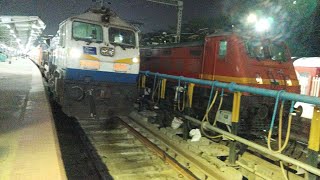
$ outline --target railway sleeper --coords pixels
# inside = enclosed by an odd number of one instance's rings
[[[197,152],[196,153],[188,151],[185,151],[184,144],[180,137],[178,138],[179,142],[174,141],[174,140],[167,137],[165,133],[161,132],[166,130],[159,130],[159,128],[156,132],[152,132],[152,136],[156,134],[156,137],[162,141],[166,140],[160,148],[162,149],[174,159],[179,159],[178,163],[182,162],[186,162],[184,164],[189,166],[191,172],[201,179],[242,179],[241,173],[231,167],[225,168],[223,173],[215,167],[210,168],[210,163],[206,160],[200,157],[201,151],[194,148],[193,150]],[[130,117],[134,119],[137,123],[150,131],[148,123],[145,117],[141,116],[136,113],[130,113]],[[173,144],[175,145],[173,150],[172,148]],[[193,146],[187,146],[188,148]],[[125,119],[125,117],[122,118]],[[176,147],[179,146],[179,148]],[[125,120],[128,121],[130,120]]]
[[[206,161],[210,163],[210,165],[216,167],[219,171],[224,172],[229,174],[233,171],[241,174],[248,179],[254,179],[258,178],[269,179],[275,179],[284,178],[277,164],[273,164],[260,158],[260,157],[255,156],[255,158],[247,158],[249,155],[243,156],[245,155],[240,156],[236,166],[229,167],[229,163],[223,162],[226,160],[229,153],[229,148],[226,146],[212,141],[206,140],[202,140],[198,142],[189,142],[186,145],[186,141],[175,140],[174,136],[179,137],[174,135],[174,131],[168,129],[171,128],[161,128],[156,130],[155,134],[162,136],[168,136],[167,140],[174,142],[178,146],[185,150],[187,149],[194,152],[191,152],[197,155],[197,159],[201,156],[201,159]],[[180,163],[185,164],[185,168],[186,167],[198,177],[202,177],[197,175],[196,174],[196,170],[192,169],[193,165],[187,160],[168,147],[168,145],[160,145],[159,147],[164,150],[175,159]],[[153,126],[148,125],[148,118],[143,116],[136,112],[130,113],[130,117],[151,131],[155,131],[155,128],[148,128]],[[249,163],[254,160],[254,162],[260,162],[252,166],[255,168],[251,171],[249,171],[250,167],[243,164]],[[288,172],[290,179],[301,179],[302,177],[296,175],[291,172]],[[245,154],[249,154],[253,156],[251,153],[245,152]],[[220,157],[225,157],[221,159],[219,159]],[[277,162],[277,160],[274,161]]]
[[[168,171],[156,172],[151,172],[151,171],[146,173],[142,175],[137,175],[137,174],[133,172],[134,173],[128,173],[126,174],[124,173],[117,175],[112,176],[116,179],[125,180],[142,179],[155,179],[160,180],[177,179],[182,179],[180,180],[186,179],[181,174],[177,176],[171,174],[173,174],[172,171],[174,170],[166,170]]]

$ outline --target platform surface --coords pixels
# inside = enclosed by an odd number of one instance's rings
[[[45,93],[41,75],[37,67],[28,59],[16,58],[9,65],[8,61],[4,62],[0,62],[0,180],[15,179],[52,179],[57,180],[66,178],[63,162],[60,153],[60,149],[53,118],[49,103]]]

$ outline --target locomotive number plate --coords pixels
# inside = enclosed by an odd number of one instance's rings
[[[114,69],[114,71],[127,71],[128,69],[128,64],[118,63],[114,63],[113,67]]]

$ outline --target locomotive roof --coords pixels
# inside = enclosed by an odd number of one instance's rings
[[[235,33],[233,32],[228,31],[226,32],[218,32],[207,35],[206,37],[210,37],[223,36],[229,36]]]
[[[190,42],[177,43],[169,44],[165,44],[153,45],[141,46],[142,50],[144,48],[172,48],[185,47],[202,46],[204,45],[204,40],[200,41]],[[213,33],[206,36],[207,37],[225,36],[229,36],[235,34],[234,32],[215,32],[217,33]]]
[[[194,42],[185,42],[181,43],[167,44],[151,45],[139,47],[142,49],[147,48],[171,48],[186,47],[201,46],[203,46],[204,42],[205,41],[196,41]]]
[[[294,66],[299,67],[320,67],[320,57],[303,57],[301,58],[300,58],[294,61]]]
[[[82,20],[95,22],[100,24],[109,25],[121,26],[122,27],[134,30],[138,30],[135,27],[123,20],[113,12],[111,11],[107,12],[100,10],[92,9],[94,10],[89,10],[85,12],[85,13],[70,17],[61,23],[61,24],[68,20],[72,20],[77,19]],[[109,16],[109,22],[103,22],[102,20],[102,16]]]

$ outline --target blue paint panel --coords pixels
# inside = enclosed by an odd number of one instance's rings
[[[97,55],[97,52],[96,47],[83,46],[83,53],[86,54]]]
[[[78,80],[82,81],[86,78],[90,78],[91,81],[99,82],[103,82],[122,83],[136,83],[136,82],[138,75],[139,74],[131,74],[121,73],[109,72],[99,71],[87,70],[75,69],[67,68],[66,71],[65,78],[69,80]]]

